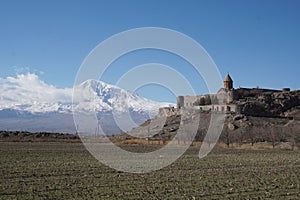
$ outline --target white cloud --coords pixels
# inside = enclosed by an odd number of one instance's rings
[[[71,103],[72,99],[72,88],[59,89],[51,85],[47,84],[39,78],[37,74],[31,73],[25,74],[19,74],[15,77],[0,78],[0,109],[9,108],[15,107],[15,106],[27,104],[32,105],[42,104],[49,103],[47,104],[66,103]]]
[[[115,86],[93,80],[89,80],[75,87],[78,100],[72,103],[73,88],[68,88],[60,89],[48,84],[41,80],[37,74],[33,73],[29,73],[25,74],[19,74],[14,77],[0,78],[0,110],[5,109],[12,109],[37,113],[50,112],[55,111],[67,113],[72,113],[72,105],[78,110],[86,112],[93,112],[94,110],[108,112],[114,110],[119,112],[123,112],[129,108],[137,112],[142,111],[146,111],[157,112],[158,108],[166,106],[166,104],[161,104],[135,95],[127,91]]]

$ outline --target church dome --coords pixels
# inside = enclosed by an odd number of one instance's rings
[[[229,82],[233,82],[233,81],[229,74],[226,75],[228,76],[226,76],[224,81]]]
[[[228,90],[234,89],[233,88],[233,81],[229,74],[227,74],[226,78],[225,76],[224,84],[224,88]]]

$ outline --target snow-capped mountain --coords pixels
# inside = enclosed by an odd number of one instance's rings
[[[156,102],[142,97],[136,94],[113,85],[108,84],[97,80],[88,80],[72,88],[59,89],[40,80],[38,76],[34,74],[28,74],[26,75],[19,75],[15,78],[11,77],[4,79],[0,79],[0,129],[5,130],[18,130],[41,131],[75,132],[75,126],[73,120],[73,110],[78,114],[88,115],[95,114],[102,124],[104,129],[112,134],[121,133],[120,129],[116,124],[114,119],[126,114],[130,115],[135,124],[139,124],[157,114],[159,107],[165,107],[172,104]],[[131,129],[133,125],[126,122],[127,126],[125,129]],[[95,129],[93,126],[91,130]]]
[[[74,95],[73,104],[75,108],[84,111],[89,112],[95,110],[98,112],[119,112],[121,113],[130,110],[134,112],[147,112],[151,116],[155,115],[160,107],[169,106],[172,104],[166,103],[161,103],[150,100],[142,97],[136,94],[113,85],[108,84],[97,80],[88,80],[77,86],[74,89]]]

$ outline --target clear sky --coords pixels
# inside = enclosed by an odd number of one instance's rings
[[[23,68],[29,68],[31,72],[38,73],[41,79],[60,88],[72,87],[76,73],[84,59],[95,46],[112,35],[129,29],[141,27],[162,27],[179,31],[193,38],[205,48],[217,65],[223,77],[229,72],[235,82],[235,87],[268,87],[275,88],[290,87],[294,89],[300,89],[299,81],[300,69],[300,0],[249,0],[245,1],[235,0],[209,0],[205,1],[197,0],[178,1],[174,0],[143,0],[97,1],[29,0],[0,0],[0,77],[14,76],[17,71]],[[139,64],[150,62],[164,63],[170,65],[184,66],[183,61],[177,61],[169,55],[155,51],[150,51],[138,53],[124,60],[120,59],[108,73],[104,81],[111,83],[115,83],[123,68],[123,72]],[[146,88],[141,94],[154,100],[169,101],[174,101],[173,97],[165,91],[158,88],[155,94],[152,89]],[[186,75],[197,89],[197,93],[205,92],[202,85],[201,80],[196,80],[192,71],[185,71]]]

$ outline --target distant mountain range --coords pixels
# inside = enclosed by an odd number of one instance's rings
[[[22,130],[38,132],[42,131],[55,132],[63,132],[76,133],[76,127],[73,120],[72,107],[76,112],[76,114],[85,115],[95,114],[100,122],[103,130],[106,134],[117,134],[122,132],[115,122],[114,118],[118,118],[122,120],[127,120],[125,116],[129,114],[137,126],[157,114],[160,107],[173,106],[172,104],[156,102],[142,97],[137,94],[131,92],[109,84],[96,80],[88,80],[72,88],[59,89],[40,80],[38,76],[34,74],[29,74],[25,75],[19,75],[15,78],[11,77],[4,79],[0,79],[0,130]],[[123,131],[132,129],[135,124],[124,122],[119,122],[127,125],[122,127]],[[90,127],[89,132],[93,134],[97,127]],[[76,94],[72,102],[73,89]]]

